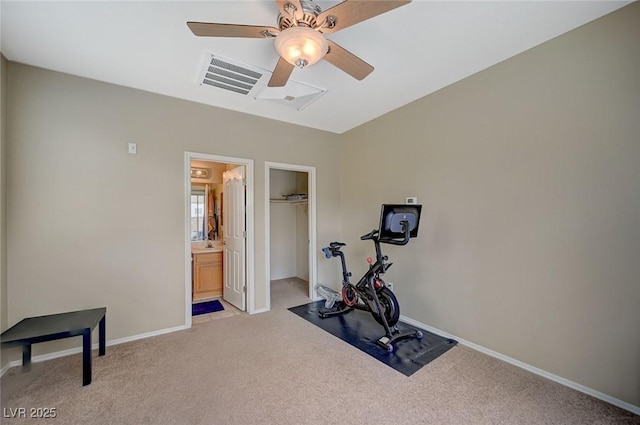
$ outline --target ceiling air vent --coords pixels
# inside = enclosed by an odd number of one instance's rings
[[[293,108],[300,111],[324,94],[327,90],[322,89],[298,82],[290,79],[287,83],[285,87],[264,87],[256,96],[256,100],[264,100]]]
[[[245,95],[249,94],[254,87],[264,74],[255,69],[250,69],[245,65],[234,64],[230,61],[210,54],[209,60],[206,64],[202,78],[200,83]]]

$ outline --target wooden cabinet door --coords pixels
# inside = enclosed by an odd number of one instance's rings
[[[216,253],[203,253],[194,255],[194,300],[209,297],[221,296],[223,292],[223,265],[222,252]]]

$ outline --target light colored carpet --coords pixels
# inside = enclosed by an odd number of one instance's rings
[[[195,324],[191,329],[110,347],[105,357],[98,357],[94,350],[92,385],[81,387],[81,354],[34,364],[31,373],[20,373],[20,367],[12,368],[1,380],[2,408],[56,407],[57,419],[3,419],[2,424],[37,423],[75,424],[242,424],[465,424],[640,424],[640,417],[465,347],[458,345],[408,378],[288,311],[286,307],[307,303],[306,282],[294,279],[272,282],[272,308],[270,312],[252,316],[241,314]]]

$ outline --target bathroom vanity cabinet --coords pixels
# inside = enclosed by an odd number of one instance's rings
[[[220,252],[199,252],[193,253],[193,281],[192,290],[193,300],[222,296],[223,292],[223,254],[221,250]]]

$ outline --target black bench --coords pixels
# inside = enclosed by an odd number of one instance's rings
[[[24,319],[5,331],[0,336],[1,347],[22,346],[22,363],[23,371],[30,371],[31,361],[31,344],[78,336],[83,336],[83,385],[89,385],[92,379],[91,362],[91,332],[99,323],[99,356],[105,355],[106,311],[106,307],[34,317]]]

